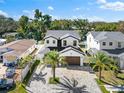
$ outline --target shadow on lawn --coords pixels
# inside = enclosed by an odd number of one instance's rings
[[[86,86],[85,85],[79,86],[81,87],[78,86],[79,82],[73,78],[72,79],[68,79],[68,78],[64,76],[65,77],[61,80],[64,82],[60,82],[56,85],[60,88],[53,88],[55,89],[61,91],[56,93],[90,93],[86,90]]]

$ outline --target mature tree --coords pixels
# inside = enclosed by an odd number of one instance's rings
[[[72,30],[73,28],[73,20],[64,19],[62,20],[56,20],[56,19],[52,21],[50,29],[53,30]]]
[[[6,17],[2,15],[0,15],[0,33],[1,37],[4,33],[11,32],[15,32],[17,28],[17,22],[15,21],[11,18]]]
[[[124,21],[120,21],[118,24],[117,31],[120,31],[124,33]]]
[[[30,54],[29,56],[27,56],[21,59],[20,60],[18,63],[18,67],[21,68],[25,67],[25,65],[31,62],[32,62],[33,58]]]
[[[109,70],[110,70],[112,65],[112,61],[111,58],[102,52],[98,52],[98,53],[94,55],[90,58],[90,62],[96,63],[95,64],[93,67],[93,69],[98,68],[99,74],[99,80],[101,80],[102,76],[101,78],[102,74],[101,76],[102,72],[102,70],[106,69]]]
[[[45,65],[51,65],[53,74],[53,77],[54,81],[56,76],[55,75],[56,66],[57,68],[58,64],[65,64],[64,57],[60,57],[58,52],[56,51],[52,51],[48,52],[44,57],[43,60]]]
[[[20,19],[19,20],[19,28],[17,30],[19,34],[19,36],[23,38],[27,38],[28,30],[29,18],[28,17],[23,15],[23,17],[22,15]]]
[[[90,29],[88,20],[86,19],[76,19],[75,21],[74,19],[74,24],[78,31],[79,29],[80,31],[80,35],[82,40],[85,40],[86,38],[86,36],[85,36]]]
[[[94,26],[95,27],[93,27],[95,31],[116,31],[117,27],[117,23],[111,22],[112,23],[100,22],[93,22]]]
[[[28,28],[32,31],[30,32],[33,32],[34,36],[34,39],[38,40],[37,41],[38,43],[38,41],[43,39],[47,30],[50,26],[52,18],[51,20],[51,16],[47,15],[42,15],[42,12],[38,11],[40,10],[38,9],[35,10],[34,19],[32,19],[32,21],[30,25],[30,28]]]

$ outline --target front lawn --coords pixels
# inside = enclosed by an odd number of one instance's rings
[[[111,92],[107,91],[105,87],[104,86],[105,84],[116,85],[124,85],[124,73],[119,73],[118,72],[117,77],[115,75],[113,71],[102,71],[102,81],[99,81],[97,78],[96,81],[100,88],[103,93],[109,93]],[[97,71],[96,74],[98,78],[99,73]],[[124,92],[112,92],[115,93],[124,93]]]
[[[123,80],[124,80],[124,73],[120,73],[116,76],[119,78]]]
[[[115,75],[113,71],[102,71],[102,80],[104,84],[117,85],[124,85],[124,74],[123,73],[119,73],[117,76],[117,78]],[[96,73],[97,77],[99,73],[97,71]]]

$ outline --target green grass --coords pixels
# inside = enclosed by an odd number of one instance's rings
[[[112,92],[115,93],[124,93],[124,91],[120,91],[118,92]]]
[[[96,79],[96,81],[100,88],[102,92],[103,93],[110,93],[110,92],[106,90],[105,86],[104,88],[104,83],[100,81],[98,80],[100,79]]]
[[[56,77],[54,81],[53,77],[50,77],[49,80],[49,84],[58,84],[59,80],[60,81],[59,77]]]
[[[119,78],[124,80],[124,73],[120,73],[116,76]]]
[[[13,88],[8,91],[8,93],[27,93],[27,92],[24,85],[18,82],[17,82],[14,88],[13,90]]]
[[[26,77],[24,79],[22,83],[16,82],[15,88],[14,86],[11,90],[9,90],[8,93],[27,93],[25,87],[28,83],[36,67],[39,65],[40,61],[38,60],[36,60],[36,61],[32,66]]]
[[[124,74],[123,73],[119,73],[117,76],[117,78],[115,75],[113,71],[102,71],[102,82],[103,80],[105,84],[116,85],[124,85],[124,80],[123,77],[124,79]],[[97,77],[99,74],[97,71],[96,73]]]
[[[124,85],[124,73],[119,73],[118,72],[117,77],[115,75],[113,71],[102,71],[102,81],[100,81],[97,79],[96,78],[97,84],[98,84],[100,88],[103,93],[109,93],[105,88],[103,85],[107,84],[114,85]],[[112,92],[115,93],[124,93],[124,92]],[[98,72],[96,72],[97,77],[98,76]]]

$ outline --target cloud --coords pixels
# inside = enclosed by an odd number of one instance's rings
[[[107,2],[106,0],[97,0],[97,2],[103,4]]]
[[[24,10],[22,11],[24,15],[28,16],[28,17],[33,19],[34,17],[34,10]]]
[[[48,6],[48,10],[53,11],[55,9],[51,6]]]
[[[98,0],[96,1],[100,4],[100,8],[105,9],[107,9],[117,11],[124,11],[124,2],[119,1],[113,2],[109,2],[106,0]]]
[[[5,11],[0,10],[0,15],[2,15],[8,17],[8,13],[4,12]]]
[[[112,2],[114,3],[110,2],[112,3],[106,3],[106,4],[101,6],[100,8],[107,9],[109,9],[117,11],[124,11],[124,2]]]
[[[74,9],[74,11],[78,11],[82,9],[80,8],[78,8],[78,7]]]

